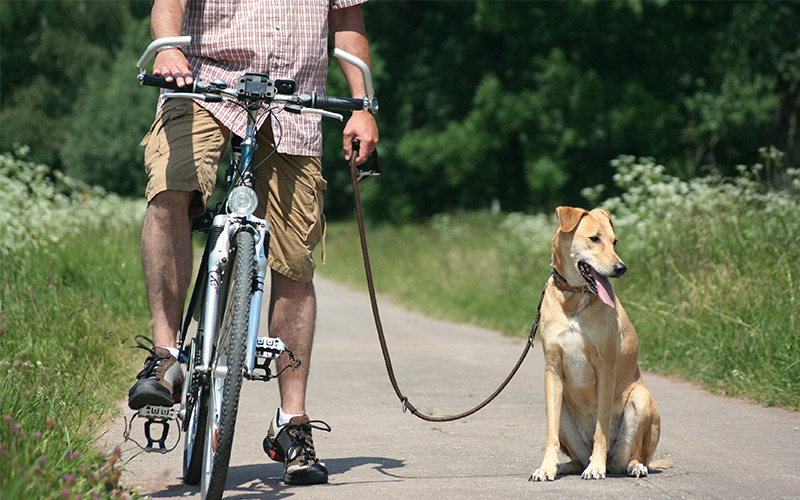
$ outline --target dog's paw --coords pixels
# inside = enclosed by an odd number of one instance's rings
[[[556,476],[556,470],[546,470],[541,468],[538,469],[530,476],[529,481],[535,482],[542,481],[553,481]]]
[[[635,463],[628,466],[627,472],[628,476],[639,478],[642,477],[647,477],[648,473],[648,468],[644,465],[640,463]]]
[[[604,479],[606,475],[605,467],[599,467],[594,465],[590,463],[588,467],[584,470],[581,476],[582,478],[587,480]]]

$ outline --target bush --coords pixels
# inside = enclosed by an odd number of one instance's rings
[[[144,201],[125,200],[102,189],[74,179],[46,166],[24,160],[27,148],[19,148],[15,154],[0,153],[0,189],[4,197],[4,205],[0,217],[0,249],[5,257],[20,257],[22,252],[49,252],[51,247],[58,244],[62,238],[78,233],[82,228],[96,226],[103,222],[108,222],[110,227],[142,220],[145,207]]]

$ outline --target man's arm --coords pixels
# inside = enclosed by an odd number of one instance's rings
[[[371,61],[368,42],[360,7],[355,6],[346,8],[331,10],[329,14],[329,28],[333,37],[334,46],[346,51],[360,58],[370,65]],[[361,142],[359,154],[356,160],[358,164],[365,162],[370,154],[375,148],[379,139],[377,124],[371,113],[364,111],[354,111],[344,130],[343,145],[345,159],[349,161],[352,153],[352,140],[357,139]],[[348,63],[340,62],[340,66],[348,83],[352,97],[364,98],[365,92],[362,75],[359,69]]]
[[[154,39],[165,37],[180,36],[183,28],[184,18],[187,5],[190,0],[154,0],[151,15],[151,32]],[[192,83],[193,79],[188,61],[182,52],[177,49],[164,49],[157,54],[154,65],[153,74],[163,76],[169,83],[174,79],[179,87]]]

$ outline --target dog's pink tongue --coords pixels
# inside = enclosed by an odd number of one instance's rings
[[[594,268],[590,268],[592,276],[597,284],[598,295],[602,302],[612,308],[615,308],[615,298],[612,286],[608,279],[596,272]]]

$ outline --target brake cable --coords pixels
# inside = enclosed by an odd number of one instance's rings
[[[516,374],[534,342],[535,335],[541,318],[541,308],[547,286],[546,282],[539,301],[535,318],[526,343],[522,353],[511,371],[497,389],[482,402],[476,406],[459,414],[448,416],[431,416],[420,412],[401,391],[395,375],[379,312],[366,239],[362,205],[359,188],[359,181],[360,173],[356,163],[359,147],[358,140],[354,140],[350,166],[355,205],[365,271],[374,320],[388,376],[393,389],[403,406],[403,412],[409,411],[415,416],[423,420],[431,422],[449,422],[461,419],[471,415],[485,407],[501,393]],[[372,152],[374,165],[374,171],[380,172],[377,151]]]

